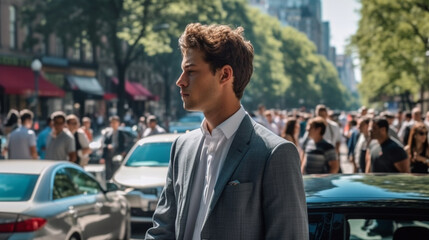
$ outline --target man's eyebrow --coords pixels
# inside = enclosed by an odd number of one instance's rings
[[[195,66],[197,66],[193,63],[185,63],[183,67],[183,69]]]

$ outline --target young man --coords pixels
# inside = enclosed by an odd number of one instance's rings
[[[33,124],[33,114],[29,109],[25,109],[20,111],[21,126],[16,129],[9,135],[7,143],[8,155],[8,159],[37,159],[38,157],[36,147],[36,137],[35,133],[31,128]]]
[[[154,135],[161,134],[166,132],[165,129],[164,129],[157,124],[157,120],[155,116],[149,116],[148,119],[148,125],[146,129],[144,130],[143,137],[146,137]]]
[[[180,136],[172,146],[170,164],[166,183],[153,218],[154,226],[146,233],[146,239],[293,239],[308,239],[308,228],[306,204],[298,152],[294,145],[253,121],[240,104],[240,100],[253,72],[253,46],[241,36],[244,29],[240,27],[234,30],[225,25],[202,25],[197,23],[188,25],[179,40],[183,57],[182,64],[183,71],[176,83],[180,90],[184,108],[189,111],[202,111],[205,116],[201,128]]]
[[[396,172],[409,173],[410,171],[410,163],[407,154],[403,148],[396,142],[391,139],[388,134],[389,125],[386,119],[381,118],[377,117],[370,121],[369,128],[370,135],[372,139],[376,139],[380,145],[376,144],[370,145],[370,158],[368,158],[366,165],[366,172],[382,172],[384,173],[389,172],[398,173]]]
[[[68,129],[73,136],[74,138],[76,150],[76,163],[82,166],[83,167],[87,165],[89,161],[89,154],[91,153],[91,149],[89,147],[89,141],[84,131],[80,128],[80,124],[79,120],[77,116],[73,114],[69,114],[66,118],[67,129]]]
[[[65,130],[66,117],[65,113],[61,111],[58,111],[51,114],[51,118],[53,122],[53,128],[50,135],[48,137],[47,142],[47,146],[45,158],[48,160],[67,160],[72,162],[76,162],[76,150],[74,138],[72,134],[66,129]]]
[[[113,162],[113,158],[118,155],[125,157],[127,150],[127,144],[128,142],[125,135],[119,128],[121,123],[119,117],[115,115],[109,118],[110,123],[110,127],[103,131],[103,137],[102,141],[103,145],[103,150],[102,157],[100,160],[100,164],[105,164],[106,174],[106,180],[110,180],[113,176],[116,171],[119,167],[119,165]]]
[[[325,121],[322,117],[316,117],[311,119],[308,125],[308,135],[310,139],[306,145],[304,151],[305,153],[302,164],[302,173],[312,174],[333,173],[338,173],[339,167],[339,163],[335,149],[333,145],[327,142],[324,138],[327,123]]]

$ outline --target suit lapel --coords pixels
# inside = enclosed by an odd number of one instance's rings
[[[204,221],[209,217],[217,202],[225,186],[246,153],[249,147],[250,142],[250,138],[253,132],[252,124],[249,116],[246,114],[239,127],[226,157],[224,164],[219,174],[216,184],[214,188],[214,192],[210,203],[208,213]]]
[[[181,216],[180,227],[180,231],[178,239],[183,238],[184,230],[188,213],[190,196],[193,185],[193,181],[196,170],[198,167],[198,163],[197,159],[199,159],[201,154],[201,150],[203,141],[202,134],[199,134],[194,136],[190,136],[190,138],[185,140],[190,142],[189,147],[186,148],[185,152],[179,153],[182,155],[187,155],[182,159],[184,166],[184,176],[182,180],[183,182],[183,194],[181,197],[182,201],[179,201],[180,204],[179,209],[179,216]]]

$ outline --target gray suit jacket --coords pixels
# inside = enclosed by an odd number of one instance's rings
[[[300,160],[296,147],[255,122],[247,114],[239,127],[228,153],[214,189],[213,197],[201,233],[201,239],[243,239],[247,240],[258,239],[291,239],[295,240],[308,239],[308,228],[307,211],[302,177],[300,171]],[[154,226],[146,232],[146,239],[183,239],[188,210],[191,192],[196,166],[196,161],[200,156],[199,150],[202,143],[202,131],[198,129],[187,134],[180,136],[173,145],[171,153],[171,159],[166,183],[153,218]],[[241,183],[233,186],[227,183],[237,180]]]

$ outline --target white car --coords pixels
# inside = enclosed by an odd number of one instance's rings
[[[129,152],[122,163],[120,167],[113,176],[113,181],[128,193],[125,196],[128,200],[131,206],[131,222],[148,223],[152,221],[152,217],[160,195],[165,184],[170,157],[171,148],[172,144],[180,134],[161,134],[144,138],[138,141]]]
[[[122,192],[113,190],[105,191],[96,180],[79,166],[73,163],[62,161],[34,160],[2,160],[0,164],[0,239],[63,239],[68,240],[91,239],[130,239],[130,212],[129,205]]]

